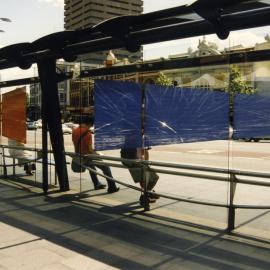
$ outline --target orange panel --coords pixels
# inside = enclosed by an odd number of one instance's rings
[[[2,135],[4,136],[22,143],[26,143],[26,87],[21,87],[23,88],[18,88],[13,91],[6,93],[2,95]]]

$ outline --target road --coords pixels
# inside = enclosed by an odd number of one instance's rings
[[[207,166],[248,170],[264,172],[270,172],[270,141],[253,142],[235,141],[208,141],[206,142],[190,143],[174,145],[170,145],[153,147],[150,153],[150,160],[169,162],[183,164],[190,164]],[[41,148],[41,130],[39,129],[36,131],[27,131],[27,146]],[[71,153],[74,149],[71,138],[71,135],[64,135],[65,149]],[[103,154],[119,157],[119,150],[114,150],[112,151],[104,151]],[[2,143],[6,144],[6,139],[2,137]]]

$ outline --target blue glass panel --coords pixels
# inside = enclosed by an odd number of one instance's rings
[[[157,145],[174,144],[189,142],[228,139],[228,123],[229,97],[227,93],[197,89],[184,89],[171,87],[167,87],[155,85],[147,85],[146,90],[146,111],[145,134],[145,146]]]
[[[118,149],[127,146],[132,147],[141,147],[142,143],[141,134],[141,109],[142,97],[141,88],[139,84],[127,82],[96,80],[95,83],[94,95],[95,107],[95,149],[100,150]]]
[[[235,96],[234,117],[234,131],[233,138],[237,139],[244,138],[248,138],[257,137],[259,138],[270,137],[270,98],[265,96],[239,94]]]

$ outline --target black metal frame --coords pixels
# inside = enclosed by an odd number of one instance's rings
[[[147,72],[165,70],[169,70],[176,69],[201,67],[208,66],[223,65],[245,63],[259,62],[266,61],[270,61],[270,49],[265,50],[228,53],[219,55],[189,58],[163,60],[132,64],[120,66],[107,67],[94,69],[88,69],[80,71],[80,77],[82,78],[104,76],[109,75],[124,74],[140,72]]]
[[[248,4],[257,1],[243,0],[219,0],[213,1],[199,0],[192,5],[188,6],[183,6],[141,15],[137,16],[125,16],[112,19],[90,28],[77,31],[65,31],[52,34],[41,38],[31,43],[20,43],[5,47],[0,50],[0,69],[18,66],[22,68],[29,68],[32,63],[37,63],[44,59],[49,58],[57,59],[62,58],[74,61],[77,55],[93,52],[119,48],[126,48],[132,51],[135,49],[129,44],[136,44],[136,50],[141,45],[196,36],[217,33],[225,29],[226,32],[237,30],[269,25],[270,6],[266,4]],[[195,14],[201,16],[195,20],[189,19],[184,19],[182,15],[193,15]],[[220,21],[222,25],[221,29],[217,29],[216,21]],[[121,31],[116,33],[114,29],[126,29]]]
[[[29,77],[27,78],[19,79],[15,80],[5,81],[0,81],[0,88],[4,87],[17,86],[31,84],[35,84],[40,83],[40,78],[38,77]],[[72,78],[73,74],[73,72],[64,72],[66,73],[57,74],[57,82],[61,82]]]

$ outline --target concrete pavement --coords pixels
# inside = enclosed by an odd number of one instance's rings
[[[69,192],[65,194],[53,192],[44,198],[39,189],[24,184],[0,179],[0,269],[60,269],[152,269],[270,269],[270,240],[236,233],[232,235],[226,235],[222,229],[225,224],[216,220],[196,216],[191,213],[182,213],[183,204],[165,201],[155,206],[153,210],[147,213],[143,213],[137,202],[138,196],[136,192],[123,188],[117,193],[108,195],[103,191],[89,191],[79,194],[75,192]]]

